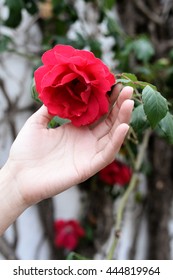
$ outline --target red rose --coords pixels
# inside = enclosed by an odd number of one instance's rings
[[[128,184],[131,178],[131,169],[126,165],[116,160],[110,164],[99,172],[99,176],[100,180],[101,180],[107,184],[112,185],[116,184],[116,183],[123,186],[123,185]]]
[[[69,250],[73,250],[77,247],[79,239],[85,235],[85,231],[84,230],[77,221],[73,220],[66,221],[62,220],[57,220],[59,221],[55,221],[54,225],[55,231],[55,246],[68,249]]]
[[[93,53],[85,50],[77,50],[70,46],[62,45],[56,45],[54,48],[45,52],[42,57],[43,66],[39,67],[34,74],[36,89],[42,102],[47,106],[48,110],[51,115],[69,119],[76,126],[87,125],[92,123],[97,120],[103,115],[108,112],[109,104],[107,96],[107,93],[115,82],[115,78],[106,65],[99,59],[95,57]]]

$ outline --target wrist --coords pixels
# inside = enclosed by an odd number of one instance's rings
[[[19,189],[20,189],[18,185],[17,181],[15,178],[15,170],[13,173],[11,169],[10,170],[10,165],[8,161],[7,162],[4,166],[0,171],[0,236],[8,227],[8,226],[12,224],[16,219],[28,206],[23,199]]]

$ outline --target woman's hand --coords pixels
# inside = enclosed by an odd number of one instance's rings
[[[110,111],[106,118],[99,123],[95,124],[91,127],[82,127],[78,128],[69,123],[54,129],[48,129],[47,126],[52,117],[48,114],[46,107],[42,106],[38,111],[29,118],[13,143],[8,160],[4,166],[0,171],[0,234],[2,234],[11,223],[29,206],[63,191],[70,187],[87,179],[114,160],[116,154],[120,148],[128,131],[128,125],[133,107],[133,102],[131,99],[133,89],[129,87],[125,87],[119,95],[119,86],[114,88],[110,98]]]
[[[110,102],[114,103],[117,98],[115,106],[113,107],[105,120],[93,127],[82,127],[78,128],[69,123],[54,129],[48,129],[47,126],[52,117],[47,113],[47,108],[43,106],[33,115],[28,119],[12,146],[9,158],[7,165],[11,173],[15,178],[21,196],[27,204],[32,204],[61,192],[73,185],[77,184],[85,180],[113,161],[123,142],[128,129],[128,125],[133,107],[133,101],[128,99],[131,98],[133,89],[125,86],[119,95],[118,87],[115,87],[111,96]]]

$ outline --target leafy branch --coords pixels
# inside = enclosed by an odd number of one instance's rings
[[[135,102],[135,108],[133,112],[131,123],[132,128],[136,133],[136,138],[140,132],[143,134],[142,140],[135,160],[133,153],[130,153],[130,156],[133,161],[134,172],[128,187],[121,199],[117,214],[115,228],[115,233],[113,241],[107,256],[108,261],[109,260],[113,259],[114,254],[121,232],[121,225],[125,208],[130,195],[133,191],[137,185],[139,177],[139,172],[143,163],[146,152],[148,145],[149,140],[152,130],[153,130],[161,135],[166,137],[169,143],[173,144],[173,117],[168,108],[168,103],[166,99],[158,92],[156,87],[152,85],[142,81],[138,81],[136,75],[129,73],[123,73],[117,75],[117,81],[125,85],[132,86],[135,90],[134,98]],[[129,152],[129,148],[127,144],[127,149]]]
[[[136,134],[138,135],[144,132],[147,128],[151,127],[159,136],[165,137],[170,144],[173,144],[173,116],[169,109],[170,104],[157,89],[155,86],[149,83],[141,81],[138,81],[137,77],[133,74],[129,73],[124,73],[116,75],[117,79],[117,83],[122,83],[123,85],[130,86],[134,88],[134,93],[133,98],[135,102],[135,107],[132,116],[131,125]]]

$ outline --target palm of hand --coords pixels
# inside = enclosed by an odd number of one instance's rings
[[[79,128],[73,127],[70,123],[56,129],[45,129],[33,124],[28,127],[27,123],[20,133],[19,137],[15,141],[11,151],[11,158],[19,171],[18,176],[22,182],[23,188],[27,193],[28,198],[29,196],[29,192],[33,194],[31,195],[39,200],[39,193],[44,190],[44,196],[46,197],[54,195],[58,192],[60,192],[68,187],[86,179],[99,170],[99,166],[103,164],[104,159],[100,153],[102,150],[102,145],[99,147],[97,138],[90,129],[85,127]],[[27,184],[27,189],[23,186]]]

